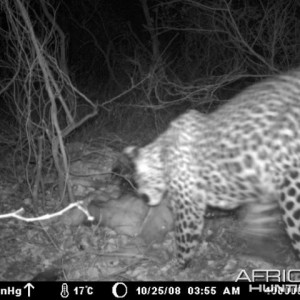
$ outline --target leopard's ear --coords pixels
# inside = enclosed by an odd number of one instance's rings
[[[126,147],[123,151],[123,153],[131,159],[135,159],[139,154],[139,148],[136,146],[130,146]]]

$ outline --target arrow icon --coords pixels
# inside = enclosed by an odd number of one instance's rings
[[[29,297],[31,296],[31,289],[34,289],[34,287],[31,283],[27,283],[24,287],[24,289],[27,289],[28,298]]]

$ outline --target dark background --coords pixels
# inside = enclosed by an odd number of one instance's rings
[[[165,128],[171,119],[189,108],[195,108],[205,113],[211,111],[250,84],[267,76],[299,66],[300,57],[300,42],[299,1],[287,0],[266,1],[240,0],[229,1],[183,0],[167,1],[145,0],[61,0],[25,1],[2,0],[0,7],[0,41],[1,45],[0,60],[0,113],[1,117],[0,142],[2,157],[14,154],[9,160],[26,169],[30,163],[35,164],[40,156],[42,162],[56,161],[56,169],[60,158],[64,159],[62,142],[79,141],[83,143],[100,135],[104,141],[120,150],[129,143],[142,144],[149,141]]]

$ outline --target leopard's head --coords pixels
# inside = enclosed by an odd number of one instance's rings
[[[166,180],[164,172],[163,163],[162,164],[160,153],[152,148],[148,146],[140,148],[134,146],[130,146],[125,148],[123,152],[130,159],[132,164],[134,167],[134,174],[133,176],[136,188],[138,193],[145,202],[150,206],[154,206],[159,204],[163,199],[166,195]]]

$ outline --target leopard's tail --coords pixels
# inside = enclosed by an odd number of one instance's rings
[[[278,232],[279,228],[280,218],[280,211],[277,202],[273,201],[263,201],[259,203],[249,203],[245,209],[244,215],[242,219],[241,235],[251,237],[258,237],[262,238],[267,237],[274,236],[274,234]]]

